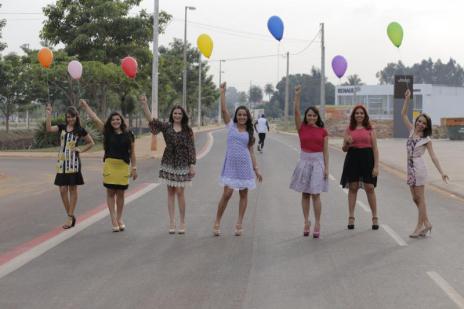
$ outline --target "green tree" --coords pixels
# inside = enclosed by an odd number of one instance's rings
[[[362,85],[364,84],[361,79],[357,74],[355,74],[347,76],[347,82],[343,83],[343,85],[352,86],[358,85]]]
[[[142,0],[115,0],[111,1],[105,0],[58,0],[54,4],[50,4],[42,9],[46,18],[40,36],[53,46],[61,43],[65,45],[65,51],[70,55],[76,56],[81,60],[119,63],[120,59],[129,54],[137,58],[140,66],[147,65],[151,62],[151,53],[149,49],[149,44],[152,40],[153,34],[153,17],[144,10],[135,15],[129,14],[131,10],[138,6]],[[161,11],[159,21],[161,34],[171,18],[169,14]]]
[[[4,19],[0,19],[0,40],[2,39],[2,29],[6,24],[6,20]],[[7,44],[5,43],[0,41],[0,48],[0,52],[4,50],[7,46]],[[0,5],[0,9],[2,7],[1,3]]]
[[[271,83],[267,83],[264,88],[264,93],[268,96],[268,100],[270,103],[271,97],[272,96],[274,92],[274,88],[272,84]]]
[[[249,94],[249,99],[250,101],[253,105],[254,106],[262,101],[263,97],[263,91],[261,87],[254,85],[250,87]]]

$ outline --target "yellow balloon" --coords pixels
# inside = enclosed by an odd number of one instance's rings
[[[198,48],[203,55],[207,58],[210,58],[211,55],[213,50],[213,41],[209,35],[205,34],[201,34],[198,38],[197,40],[197,44]]]

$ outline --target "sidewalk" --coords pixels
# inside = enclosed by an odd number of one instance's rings
[[[162,134],[156,135],[157,143],[157,147],[156,151],[151,151],[151,146],[152,134],[146,134],[136,139],[135,144],[136,154],[137,158],[141,159],[156,158],[161,158],[165,148],[165,142]],[[57,156],[58,146],[57,151],[47,152],[34,151],[30,151],[4,152],[0,151],[0,157],[10,157],[33,158],[56,158]],[[89,151],[91,152],[82,153],[80,157],[87,158],[102,158],[104,153],[103,151],[94,151],[96,152]],[[223,126],[211,125],[209,126],[205,126],[200,128],[196,127],[193,128],[194,133],[197,133],[221,128]]]
[[[433,139],[433,148],[443,170],[450,178],[450,182],[447,184],[442,181],[441,176],[432,161],[428,153],[424,154],[424,157],[428,173],[428,183],[440,189],[460,197],[464,199],[464,141],[453,141],[441,139]],[[378,139],[378,144],[381,164],[398,172],[402,175],[406,185],[406,139],[401,139]],[[342,138],[330,138],[329,145],[341,151]]]

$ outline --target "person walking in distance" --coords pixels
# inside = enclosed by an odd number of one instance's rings
[[[177,198],[179,209],[179,225],[178,234],[185,234],[186,229],[185,222],[186,203],[185,200],[185,187],[191,184],[191,182],[196,173],[195,167],[196,161],[196,155],[193,132],[188,123],[189,119],[184,109],[178,105],[173,106],[170,112],[169,121],[165,122],[152,118],[148,105],[146,96],[141,96],[140,101],[146,119],[149,123],[153,135],[162,132],[166,145],[161,162],[159,174],[159,179],[167,185],[168,197],[168,209],[170,222],[169,233],[174,234],[176,230],[175,211],[175,198]]]
[[[426,150],[428,151],[433,163],[439,172],[444,182],[447,183],[449,177],[443,171],[433,149],[431,137],[432,129],[432,123],[430,117],[422,112],[415,120],[414,125],[410,121],[407,114],[410,100],[411,93],[409,89],[405,92],[405,98],[401,114],[403,122],[409,131],[409,136],[406,143],[407,153],[407,184],[409,185],[412,198],[418,209],[418,221],[413,233],[409,235],[412,238],[417,238],[420,236],[425,236],[429,231],[431,234],[432,226],[428,218],[425,197],[425,186],[427,175],[427,170],[424,161],[422,157]]]
[[[254,126],[255,131],[259,134],[258,135],[259,141],[257,146],[257,150],[262,153],[263,151],[264,145],[264,141],[266,137],[266,132],[270,131],[269,130],[269,124],[267,119],[266,119],[264,114],[262,114],[259,118],[259,119],[255,121]]]
[[[135,149],[135,139],[134,135],[127,127],[125,120],[121,114],[117,112],[112,112],[104,124],[84,99],[79,104],[94,122],[98,130],[103,133],[104,155],[103,159],[104,163],[103,170],[103,184],[107,191],[107,205],[109,210],[113,232],[118,232],[126,230],[126,226],[122,219],[125,200],[124,192],[128,189],[130,176],[134,181],[137,177],[137,173]]]
[[[262,178],[258,168],[253,150],[254,138],[253,125],[251,115],[247,107],[243,106],[239,106],[235,112],[234,118],[232,119],[227,109],[225,96],[226,90],[226,83],[220,84],[220,98],[222,118],[228,129],[227,140],[227,148],[224,162],[220,178],[220,183],[224,188],[223,193],[219,202],[213,232],[215,236],[220,236],[220,225],[221,219],[234,190],[238,190],[240,195],[239,210],[239,214],[235,228],[235,235],[240,236],[243,231],[242,224],[247,206],[248,196],[248,190],[256,188],[255,177],[261,182]]]
[[[74,227],[76,223],[76,219],[74,213],[77,204],[78,196],[78,191],[77,187],[84,184],[83,177],[81,171],[81,163],[80,154],[89,150],[94,144],[93,139],[81,125],[78,111],[73,107],[68,107],[65,114],[66,120],[65,124],[51,125],[52,106],[49,103],[46,108],[47,115],[46,120],[46,131],[50,133],[58,133],[60,140],[60,146],[56,168],[57,172],[54,183],[59,189],[62,201],[68,217],[67,221],[61,228],[68,229]],[[79,147],[80,139],[83,139],[85,143],[83,147]]]
[[[300,103],[301,105],[301,86],[295,87],[295,94],[294,113],[296,129],[299,137],[301,150],[300,159],[293,173],[290,185],[290,188],[302,194],[301,201],[304,218],[304,225],[303,236],[309,236],[311,223],[309,219],[310,207],[310,201],[312,197],[315,219],[315,224],[313,234],[313,238],[319,238],[320,234],[321,203],[320,192],[328,192],[329,159],[328,142],[328,133],[320,116],[319,111],[316,107],[308,107],[304,113],[303,122],[301,120]]]
[[[355,225],[354,223],[355,219],[354,214],[356,204],[358,188],[362,188],[365,190],[372,215],[372,230],[379,230],[375,189],[377,182],[377,178],[379,171],[379,153],[377,143],[376,133],[369,120],[369,116],[365,107],[361,105],[356,105],[353,110],[350,117],[350,123],[345,132],[342,150],[347,152],[344,163],[340,185],[344,188],[348,187],[348,196],[349,212],[348,229],[354,229]]]

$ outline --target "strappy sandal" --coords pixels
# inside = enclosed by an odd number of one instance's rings
[[[75,226],[76,222],[76,219],[74,215],[69,215],[68,213],[68,217],[71,218],[71,224],[65,224],[61,227],[64,229],[69,229]]]

